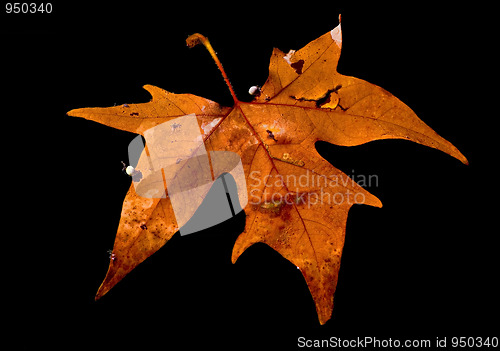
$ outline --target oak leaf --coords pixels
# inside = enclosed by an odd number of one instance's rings
[[[268,79],[260,89],[255,87],[251,91],[255,96],[251,103],[238,100],[220,63],[208,40],[200,34],[194,34],[187,39],[188,45],[204,44],[219,67],[234,99],[233,107],[225,107],[207,99],[189,94],[175,94],[150,85],[143,86],[153,96],[150,102],[109,107],[75,109],[68,112],[69,116],[82,117],[115,128],[143,135],[148,129],[176,118],[190,114],[196,115],[207,151],[232,151],[240,156],[247,181],[247,194],[251,200],[244,209],[246,216],[245,230],[237,238],[232,255],[233,263],[251,245],[258,242],[267,244],[300,269],[312,294],[320,323],[324,324],[331,316],[345,234],[348,211],[353,204],[360,203],[377,207],[383,206],[379,200],[321,157],[315,148],[315,142],[320,140],[343,146],[352,146],[382,139],[405,139],[440,150],[467,164],[466,158],[449,142],[441,137],[416,116],[410,108],[384,89],[360,79],[339,74],[336,70],[342,46],[341,24],[296,52],[292,50],[286,54],[277,49],[272,52]],[[96,299],[102,297],[129,272],[164,245],[179,230],[169,197],[155,199],[140,197],[132,184],[123,203],[120,221],[107,274],[96,295]],[[296,180],[307,179],[305,183]]]

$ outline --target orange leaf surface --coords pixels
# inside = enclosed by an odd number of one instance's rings
[[[232,151],[241,158],[247,186],[246,193],[250,202],[244,207],[246,218],[245,229],[236,240],[232,255],[233,263],[251,244],[266,243],[301,270],[314,300],[320,323],[324,324],[331,317],[345,235],[346,222],[349,210],[354,203],[382,207],[380,201],[320,156],[313,145],[320,140],[343,146],[353,146],[381,139],[405,139],[440,150],[467,164],[466,158],[449,142],[441,137],[415,115],[412,110],[397,98],[382,88],[360,79],[339,74],[336,70],[342,46],[341,24],[308,44],[303,48],[286,54],[275,48],[272,54],[269,69],[269,76],[262,88],[253,90],[257,95],[251,103],[238,100],[208,40],[197,33],[186,40],[190,46],[202,43],[212,54],[228,85],[234,100],[233,107],[225,107],[207,99],[189,94],[175,94],[150,85],[143,86],[152,96],[151,102],[102,108],[83,108],[69,111],[67,115],[84,118],[115,128],[143,135],[148,130],[165,122],[190,114],[196,114],[206,151]],[[95,298],[100,298],[134,268],[166,243],[179,229],[169,196],[156,199],[140,197],[132,184],[125,198],[108,272]],[[212,178],[219,176],[212,171]]]

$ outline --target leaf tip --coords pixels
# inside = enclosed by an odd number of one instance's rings
[[[99,288],[94,298],[95,300],[96,301],[97,301],[105,295],[109,290],[109,288],[106,288],[104,285],[104,281]]]
[[[81,109],[73,109],[67,112],[66,113],[67,116],[76,117],[78,117],[78,115],[77,111]]]
[[[333,305],[329,306],[323,306],[321,307],[317,306],[317,314],[320,325],[323,325],[331,319],[333,310]]]
[[[368,192],[367,193],[365,196],[365,200],[363,203],[363,204],[379,208],[381,208],[384,206],[379,198]]]
[[[341,15],[339,15],[339,23],[335,28],[330,31],[330,34],[333,40],[337,45],[340,49],[342,46],[342,39],[341,20]]]
[[[468,160],[455,146],[451,145],[451,150],[441,150],[447,153],[451,156],[455,158],[461,162],[465,165],[469,166],[469,162]]]
[[[468,159],[462,154],[461,153],[461,158],[458,159],[463,163],[463,164],[468,166],[470,165]]]

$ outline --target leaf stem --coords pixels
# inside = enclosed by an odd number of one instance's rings
[[[191,48],[199,44],[203,44],[210,54],[215,62],[223,77],[229,89],[233,99],[236,104],[240,101],[237,98],[232,86],[216,53],[207,38],[201,34],[196,33],[189,36],[186,40],[187,45]]]

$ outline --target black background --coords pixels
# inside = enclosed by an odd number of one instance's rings
[[[498,248],[494,189],[496,181],[493,151],[483,133],[493,118],[479,110],[487,84],[479,80],[489,74],[485,63],[478,58],[487,32],[479,23],[486,9],[380,5],[346,7],[300,2],[276,5],[267,2],[180,4],[139,1],[110,5],[88,2],[53,2],[53,14],[5,14],[2,7],[2,41],[4,80],[4,125],[17,139],[6,143],[6,161],[12,159],[20,185],[6,190],[13,190],[10,220],[18,224],[12,234],[17,246],[8,252],[8,290],[17,307],[10,326],[32,337],[22,340],[52,345],[69,339],[73,345],[108,345],[134,340],[172,350],[179,341],[188,346],[228,345],[234,349],[269,344],[285,349],[297,349],[297,337],[316,338],[370,336],[398,338],[432,338],[445,335],[489,336],[498,331]],[[216,227],[181,238],[177,233],[163,248],[139,266],[103,298],[95,303],[93,297],[104,276],[119,220],[121,205],[131,180],[121,170],[132,134],[66,115],[73,108],[145,102],[151,98],[141,85],[152,84],[176,93],[192,93],[231,106],[233,101],[213,61],[202,47],[187,49],[184,39],[197,31],[209,37],[241,100],[249,100],[248,87],[265,83],[272,48],[297,49],[338,25],[338,13],[342,14],[343,46],[338,72],[367,80],[386,89],[410,106],[422,120],[461,150],[471,163],[468,167],[442,152],[400,140],[378,141],[350,148],[318,143],[319,152],[336,167],[348,174],[378,175],[378,185],[367,188],[385,205],[381,209],[353,205],[347,223],[347,233],[332,319],[320,327],[311,296],[298,269],[262,243],[250,247],[234,265],[230,262],[232,246],[244,227],[244,213]]]

